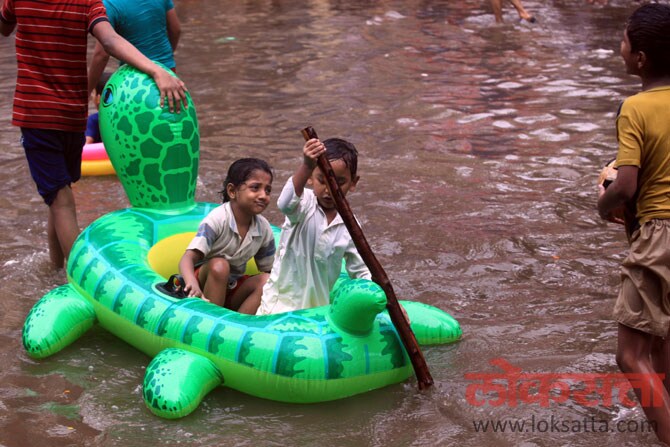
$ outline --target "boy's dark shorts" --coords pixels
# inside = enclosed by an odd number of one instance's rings
[[[84,132],[71,132],[55,130],[26,128],[21,127],[22,134],[21,141],[24,148],[30,171],[39,193],[47,205],[52,205],[59,190],[79,180],[81,176],[81,168],[82,152],[85,141]]]

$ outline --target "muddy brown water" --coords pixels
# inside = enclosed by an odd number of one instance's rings
[[[0,212],[3,278],[0,305],[0,445],[9,447],[186,445],[283,446],[359,445],[366,446],[624,446],[657,445],[639,408],[629,409],[617,401],[587,407],[572,398],[561,402],[475,407],[466,397],[470,374],[500,372],[490,361],[500,357],[528,374],[605,374],[618,372],[613,358],[617,329],[610,316],[618,281],[618,266],[627,247],[622,229],[597,218],[595,183],[600,167],[616,153],[614,118],[620,100],[638,90],[638,80],[626,75],[618,53],[623,22],[636,3],[614,0],[607,6],[588,6],[583,0],[525,1],[524,5],[538,17],[538,24],[518,23],[507,4],[504,25],[496,26],[486,1],[308,1],[176,0],[184,31],[176,58],[180,75],[189,87],[199,114],[202,152],[197,200],[215,201],[229,163],[242,156],[265,157],[275,168],[277,192],[300,160],[301,128],[312,124],[322,138],[340,136],[355,142],[361,153],[359,188],[348,197],[370,242],[401,298],[423,301],[448,311],[460,321],[465,337],[458,344],[425,348],[424,352],[436,384],[430,392],[417,393],[415,380],[336,402],[308,405],[288,405],[255,398],[221,387],[212,392],[191,416],[177,421],[160,420],[143,407],[141,382],[149,357],[96,328],[59,354],[39,362],[26,356],[20,342],[23,320],[36,300],[64,280],[64,273],[49,269],[46,248],[46,211],[33,186],[10,116],[16,69],[13,38],[0,40],[0,116],[0,158],[4,167]],[[86,177],[74,186],[82,227],[104,214],[128,204],[116,177]],[[476,423],[518,421],[526,423],[522,432],[477,432]],[[265,215],[274,223],[282,223],[274,203]]]

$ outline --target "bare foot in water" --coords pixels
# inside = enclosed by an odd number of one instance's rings
[[[520,20],[524,20],[530,23],[536,23],[536,18],[527,12],[523,6],[520,0],[509,0],[512,4],[516,10],[519,16]],[[490,0],[494,15],[497,23],[503,23],[502,4],[503,0]]]

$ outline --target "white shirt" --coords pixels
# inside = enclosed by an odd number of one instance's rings
[[[247,263],[253,256],[260,272],[269,271],[274,260],[275,246],[273,233],[269,222],[261,215],[254,216],[246,236],[243,241],[238,231],[236,222],[229,201],[212,210],[201,222],[196,235],[186,249],[195,249],[203,253],[205,262],[214,257],[223,257],[230,263],[230,279],[235,280],[244,274]]]
[[[296,195],[291,177],[284,187],[278,199],[278,206],[286,218],[281,230],[279,245],[269,279],[264,287],[261,304],[256,314],[263,315],[284,312],[329,304],[330,291],[340,274],[344,258],[347,273],[353,278],[371,279],[371,274],[356,249],[352,239],[339,214],[328,224],[326,215],[319,205],[313,191],[305,188],[301,197]]]

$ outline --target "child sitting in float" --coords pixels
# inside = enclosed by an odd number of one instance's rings
[[[184,292],[190,297],[198,297],[239,312],[253,314],[258,307],[263,286],[267,280],[274,260],[275,248],[274,236],[269,223],[261,214],[269,204],[273,175],[270,167],[265,161],[254,158],[244,158],[234,162],[230,167],[221,192],[223,204],[210,212],[200,224],[196,235],[188,246],[179,263],[179,269],[184,281]],[[247,262],[253,257],[261,274],[250,276],[244,276]]]

